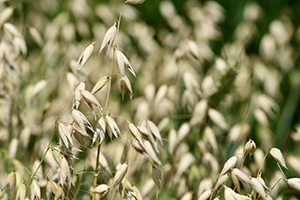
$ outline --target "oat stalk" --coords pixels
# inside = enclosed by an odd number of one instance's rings
[[[116,36],[114,40],[112,45],[113,47],[113,54],[111,70],[109,78],[109,82],[107,96],[105,105],[104,109],[104,113],[106,113],[110,96],[111,86],[111,84],[113,73],[114,68],[115,52],[116,49],[114,45],[118,35],[119,29],[121,18],[122,12],[120,12],[118,23],[117,29]],[[94,181],[94,185],[93,189],[95,189],[97,186],[97,180],[99,172],[98,171],[99,160],[100,154],[101,144],[99,141],[98,146],[97,157],[96,161],[95,174]],[[95,194],[93,194],[93,200],[95,200]]]
[[[261,171],[265,160],[267,156],[271,149],[272,148],[270,148],[265,155],[261,163],[260,167],[258,171],[257,176],[262,173],[261,172]]]

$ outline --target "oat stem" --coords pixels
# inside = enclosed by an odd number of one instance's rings
[[[287,178],[281,168],[278,162],[277,161],[277,166],[278,166],[285,179],[287,179]]]
[[[261,163],[260,167],[258,171],[257,176],[261,173],[262,167],[266,158],[266,157],[270,151],[272,149],[270,148],[265,155],[262,162]]]
[[[97,150],[96,166],[95,167],[94,182],[94,190],[97,186],[97,181],[99,173],[98,169],[99,163],[100,154],[101,146],[100,139],[99,142]],[[95,200],[96,193],[95,195],[93,192],[93,200]]]
[[[275,186],[279,183],[280,180],[282,180],[286,182],[288,180],[286,179],[281,178],[278,180],[277,181],[272,187],[271,190],[273,190]]]
[[[122,12],[120,12],[118,23],[117,29],[116,36],[114,40],[112,45],[113,49],[113,54],[111,70],[109,78],[109,82],[107,96],[105,105],[104,110],[104,114],[106,114],[107,109],[109,101],[111,88],[111,84],[113,73],[114,67],[115,55],[115,51],[116,49],[114,45],[118,35],[120,25],[121,17]],[[100,155],[101,143],[99,143],[98,146],[97,157],[95,170],[94,187],[95,189],[97,185],[97,180],[99,172],[98,171],[99,159]],[[93,194],[93,200],[95,200],[95,194]]]

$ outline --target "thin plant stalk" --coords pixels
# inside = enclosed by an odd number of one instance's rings
[[[121,17],[122,12],[120,12],[118,24],[117,29],[116,36],[114,40],[112,45],[113,47],[113,54],[111,70],[109,78],[109,82],[107,96],[104,110],[104,114],[106,114],[106,111],[108,106],[109,98],[110,98],[111,84],[113,73],[114,68],[115,52],[116,48],[114,46],[115,42],[117,39],[118,34],[120,25]],[[94,184],[94,190],[97,186],[97,180],[99,172],[98,171],[99,160],[101,147],[101,143],[99,143],[98,146],[97,156],[96,163],[95,171]],[[95,194],[93,194],[93,200],[95,200]]]
[[[277,165],[285,179],[287,179],[287,178],[281,168],[278,162],[277,161]]]
[[[272,148],[270,148],[265,155],[261,163],[260,167],[258,171],[257,176],[261,173],[262,167],[267,156],[271,149]]]
[[[95,175],[94,180],[94,190],[97,186],[97,181],[99,173],[98,167],[99,165],[99,161],[100,155],[101,145],[100,140],[97,148],[97,156],[96,161],[95,172],[94,177]],[[97,194],[93,193],[93,200],[95,200],[95,197],[96,195]]]

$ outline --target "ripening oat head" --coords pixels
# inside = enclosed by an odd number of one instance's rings
[[[109,28],[105,34],[100,48],[99,55],[106,46],[108,47],[106,55],[107,56],[113,44],[113,42],[115,38],[117,30],[116,25],[117,25],[115,21],[114,25]]]
[[[265,182],[261,176],[261,172],[259,175],[258,173],[257,179],[263,187],[265,190],[266,191],[270,193],[272,193],[272,192],[267,186],[265,183]]]
[[[36,199],[34,198],[39,199],[41,198],[41,193],[40,189],[39,184],[35,178],[32,182],[31,187],[31,199]]]
[[[97,42],[94,42],[90,44],[85,47],[82,51],[81,55],[79,57],[78,62],[77,60],[76,70],[80,70],[84,65],[92,54],[94,50],[94,44]]]
[[[200,60],[199,55],[199,50],[198,46],[195,41],[189,40],[187,42],[187,51],[191,56],[197,60]]]
[[[211,144],[210,145],[214,151],[214,153],[217,153],[218,151],[218,147],[217,140],[215,134],[212,129],[213,128],[211,128],[208,126],[207,126],[204,131],[204,136],[203,136],[205,143]]]
[[[161,188],[162,175],[160,169],[156,167],[153,165],[152,166],[152,178],[155,183],[160,190]]]
[[[150,141],[146,140],[143,143],[144,148],[146,152],[152,160],[153,160],[161,166],[162,164],[157,155],[154,149],[154,147],[152,143]]]
[[[109,190],[111,188],[109,186],[105,184],[100,184],[102,185],[98,185],[92,192],[93,193],[102,194]]]
[[[187,123],[183,123],[180,127],[178,131],[177,139],[176,142],[179,143],[187,136],[190,131],[190,125]]]
[[[11,6],[9,7],[8,7],[2,10],[0,17],[0,27],[12,17],[14,9],[15,8]]]
[[[218,188],[223,185],[226,184],[226,183],[229,178],[229,173],[227,173],[223,175],[218,178],[217,182],[215,187]]]
[[[245,184],[250,184],[250,180],[248,175],[247,175],[239,169],[238,168],[234,168],[233,170],[232,168],[232,173],[234,173],[240,182],[244,183]]]
[[[207,111],[208,104],[207,99],[202,99],[202,100],[198,102],[195,106],[194,110],[193,111],[192,117],[189,123],[190,123],[191,126],[196,126],[194,125],[202,124],[205,118]]]
[[[70,144],[69,146],[70,143],[73,147],[73,142],[71,136],[70,130],[62,123],[58,121],[58,129],[61,140],[63,143],[65,147],[69,148]]]
[[[130,99],[132,99],[133,95],[133,93],[132,89],[131,84],[127,76],[123,76],[121,80],[120,81],[120,86],[122,98],[123,101],[124,99],[125,92],[126,90],[129,94]]]
[[[198,200],[205,200],[209,199],[209,198],[211,194],[211,190],[207,190],[205,191],[199,196]]]
[[[177,145],[177,133],[175,129],[173,127],[169,132],[168,136],[169,134],[168,142],[169,140],[169,145],[168,149],[171,156],[172,155],[174,150]]]
[[[146,0],[129,0],[125,1],[125,3],[134,4],[141,4]]]
[[[142,137],[140,133],[138,128],[132,123],[128,121],[127,120],[129,131],[130,129],[130,132],[138,143],[139,143],[142,148],[144,148]]]
[[[179,161],[179,162],[176,174],[175,173],[174,182],[177,183],[179,181],[181,176],[196,160],[192,154],[190,153],[184,153],[186,154],[182,155]]]
[[[54,192],[55,196],[55,200],[57,200],[62,196],[63,192],[62,186],[60,185],[58,185],[58,186],[55,193]]]
[[[82,92],[81,90],[81,94],[84,100],[89,103],[97,107],[101,110],[103,110],[102,106],[100,104],[93,94],[86,90],[83,90]]]
[[[9,39],[13,39],[13,37],[20,37],[22,38],[21,34],[19,32],[15,26],[13,24],[9,23],[5,23],[3,27],[4,27],[4,31],[7,36],[12,37]]]
[[[102,115],[101,117],[97,122],[95,133],[93,138],[92,145],[94,144],[98,136],[100,139],[99,143],[103,143],[102,142],[105,138],[106,126],[106,122],[104,117]]]
[[[151,132],[155,139],[159,141],[163,147],[163,143],[161,135],[159,129],[157,127],[152,121],[148,120],[147,121],[147,125],[149,128]]]
[[[108,81],[109,77],[108,76],[104,76],[106,77],[103,77],[96,83],[91,92],[93,94],[94,94],[99,91],[105,86]]]
[[[121,132],[116,122],[113,118],[108,115],[106,115],[105,118],[109,129],[107,130],[109,130],[113,133],[116,138],[118,138],[118,136],[121,136]]]
[[[239,196],[237,195],[235,191],[225,185],[224,186],[225,190],[224,192],[225,200],[240,200]]]
[[[1,188],[1,190],[4,190],[9,184],[10,190],[11,192],[15,190],[14,189],[16,185],[16,174],[15,172],[11,172],[5,179],[3,184]]]
[[[286,166],[285,160],[281,151],[277,148],[271,148],[270,153],[272,156],[277,162],[278,163],[285,168],[288,169]]]
[[[84,123],[84,119],[81,117],[84,116],[81,112],[75,109],[72,109],[72,110],[71,114],[73,119],[77,125],[82,131],[86,133],[85,125]]]
[[[120,73],[124,78],[125,74],[125,65],[131,73],[136,77],[136,73],[135,75],[132,65],[131,67],[131,64],[125,55],[120,51],[116,49],[115,52],[115,54],[116,58]]]
[[[220,174],[221,175],[225,174],[227,171],[235,166],[237,162],[237,156],[233,156],[226,161]]]
[[[254,141],[250,139],[249,140],[245,145],[243,151],[243,158],[245,158],[249,153],[251,157],[252,153],[253,154],[256,148],[256,145]]]
[[[41,47],[44,43],[42,37],[39,32],[35,27],[30,27],[29,30],[30,35],[35,42]]]
[[[222,129],[224,130],[228,130],[228,126],[223,115],[218,111],[212,108],[208,109],[208,115],[211,120],[218,126]]]
[[[257,178],[254,178],[249,176],[250,181],[250,185],[264,200],[266,197],[266,193],[264,188],[260,182]]]
[[[19,187],[17,192],[16,199],[25,200],[26,194],[26,188],[24,183],[25,182],[21,183]]]
[[[291,179],[287,179],[286,181],[290,187],[298,191],[300,191],[300,178],[289,178]]]
[[[235,173],[231,172],[231,180],[233,184],[237,191],[238,192],[240,193],[241,189],[240,185],[239,180]]]
[[[128,168],[128,161],[126,161],[126,162],[122,164],[116,173],[114,177],[114,178],[113,182],[112,187],[114,187],[120,183],[124,177],[127,172]]]
[[[85,83],[85,79],[83,79],[77,86],[74,92],[73,106],[74,108],[74,105],[77,110],[80,104],[81,99],[82,95],[81,97],[81,92],[79,92],[85,90],[86,85]]]

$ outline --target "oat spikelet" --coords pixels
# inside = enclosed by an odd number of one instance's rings
[[[41,197],[41,193],[39,185],[36,179],[34,179],[31,185],[31,199],[36,199],[34,198],[40,199]]]
[[[225,184],[226,184],[226,183],[229,178],[229,173],[227,173],[219,177],[217,182],[216,185],[216,189]]]
[[[82,51],[81,55],[79,57],[78,62],[77,60],[76,70],[80,70],[84,65],[92,54],[94,50],[94,46],[95,42],[94,42],[90,44],[85,47]]]
[[[205,200],[209,199],[209,198],[211,194],[211,190],[207,190],[205,191],[199,196],[198,200]]]
[[[125,1],[125,3],[134,4],[141,4],[146,0],[129,0]]]
[[[277,148],[271,148],[270,153],[272,156],[277,162],[278,163],[285,168],[288,169],[286,166],[286,165],[282,152]]]
[[[106,122],[103,116],[98,120],[95,133],[93,138],[92,145],[93,145],[99,136],[100,140],[99,143],[103,143],[102,142],[105,138],[106,126]]]
[[[238,168],[234,168],[233,170],[232,168],[232,173],[235,174],[239,181],[245,184],[250,184],[250,180],[248,175],[247,175],[239,169]]]
[[[25,200],[26,192],[26,188],[24,183],[25,182],[21,183],[19,187],[17,192],[16,199]]]
[[[119,135],[120,136],[121,136],[121,132],[117,124],[113,118],[107,115],[105,117],[108,127],[108,131],[111,131],[114,135],[117,139]],[[111,137],[110,139],[112,139]]]
[[[225,200],[240,200],[239,196],[235,193],[235,191],[225,185],[224,186],[225,190],[224,192]]]
[[[237,156],[232,156],[232,157],[228,159],[225,163],[221,172],[220,175],[224,175],[230,168],[232,168],[236,165],[237,161]]]
[[[86,90],[83,90],[82,92],[81,90],[81,94],[84,100],[89,103],[93,105],[98,107],[100,109],[98,110],[103,110],[102,106],[100,104],[93,94]]]
[[[15,188],[16,184],[16,174],[15,172],[11,172],[6,178],[2,186],[1,190],[5,189],[9,184],[10,192],[13,192]]]
[[[117,31],[116,26],[116,24],[117,26],[116,21],[113,26],[110,27],[107,31],[104,36],[104,39],[103,39],[99,53],[99,55],[106,46],[108,47],[106,55],[107,56],[109,52],[111,47],[112,47],[114,39],[115,39],[116,33]]]
[[[253,154],[256,148],[256,145],[254,141],[250,139],[249,140],[245,145],[243,151],[243,158],[245,158],[249,153],[251,157],[252,153]]]
[[[108,76],[104,76],[106,77],[101,78],[95,85],[92,90],[91,93],[94,94],[99,91],[105,86],[108,81],[109,77]]]
[[[223,115],[218,111],[212,108],[211,107],[208,111],[208,115],[211,120],[218,126],[222,129],[224,130],[228,130],[228,126]]]
[[[78,85],[75,90],[74,93],[73,107],[74,107],[74,105],[77,110],[80,104],[81,98],[81,92],[79,92],[85,90],[85,79],[83,79]]]
[[[131,84],[127,76],[123,76],[120,82],[120,86],[121,90],[122,100],[124,100],[125,91],[127,91],[129,94],[130,99],[132,99],[133,95],[133,93],[132,89]]]
[[[250,186],[264,199],[266,199],[266,193],[264,188],[261,183],[256,179],[258,178],[253,178],[249,176],[250,182]]]
[[[135,74],[133,69],[129,61],[125,55],[120,51],[116,49],[115,53],[117,62],[119,69],[120,73],[124,78],[125,74],[125,65],[131,73],[136,77],[136,74]]]
[[[58,121],[58,129],[60,137],[61,140],[66,148],[68,148],[71,146],[69,145],[70,143],[73,147],[73,142],[71,136],[71,134],[68,128],[62,123]]]
[[[29,30],[30,35],[35,42],[41,47],[44,43],[42,38],[40,34],[36,28],[34,27],[30,27]]]
[[[130,129],[130,132],[138,143],[139,143],[143,150],[144,147],[142,138],[142,137],[140,133],[138,128],[132,123],[128,121],[127,120],[129,131]]]
[[[98,185],[92,192],[93,193],[99,194],[101,195],[100,199],[104,199],[107,195],[109,192],[110,188],[109,186],[105,184],[100,184],[102,185]]]
[[[161,185],[162,176],[161,173],[160,169],[156,167],[153,165],[152,166],[152,178],[155,183],[160,190],[162,186]]]
[[[159,129],[157,127],[152,121],[148,120],[147,121],[147,125],[149,128],[155,139],[159,141],[163,147],[163,143],[161,135]]]
[[[116,173],[114,177],[113,183],[112,186],[113,187],[117,186],[123,179],[126,173],[127,173],[128,167],[128,161],[126,161],[126,162],[122,164]]]
[[[10,6],[12,7],[8,7],[2,10],[0,17],[0,27],[12,17],[14,9],[14,7]]]
[[[145,140],[143,144],[144,148],[146,152],[150,157],[152,159],[161,166],[162,165],[161,162],[158,157],[154,149],[154,147],[152,143],[150,141],[146,140]]]
[[[291,179],[287,179],[286,181],[290,187],[298,191],[300,191],[300,178],[289,178]]]

